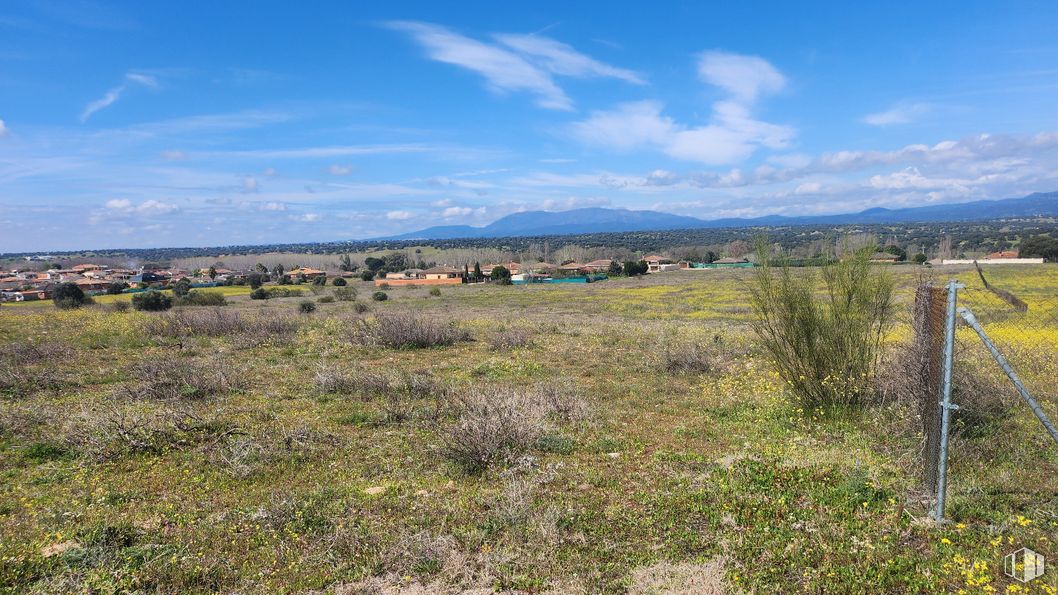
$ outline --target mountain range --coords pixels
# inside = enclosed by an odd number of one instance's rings
[[[754,218],[703,219],[649,210],[632,210],[616,208],[582,208],[559,212],[533,211],[513,213],[482,227],[463,225],[438,226],[380,239],[397,240],[475,238],[558,235],[617,232],[734,227],[908,223],[949,222],[1058,216],[1058,192],[1036,193],[1020,198],[953,203],[895,209],[873,208],[854,213],[825,215],[791,216],[771,215]]]

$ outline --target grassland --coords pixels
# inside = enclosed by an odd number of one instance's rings
[[[110,311],[104,304],[73,312],[38,306],[1,307],[0,466],[0,591],[430,592],[464,590],[544,592],[659,592],[660,584],[752,592],[865,592],[1004,591],[1055,593],[1058,572],[1021,586],[1003,576],[1002,557],[1022,546],[1058,560],[1058,450],[1026,408],[1016,404],[955,434],[947,525],[927,521],[927,497],[919,490],[918,434],[913,405],[891,397],[863,410],[832,414],[796,410],[747,330],[746,271],[674,272],[581,286],[453,286],[431,298],[426,289],[393,289],[387,302],[371,302],[369,285],[357,285],[368,312],[357,313],[352,302],[321,303],[313,314],[297,314],[300,297],[255,301],[234,294],[222,310],[240,323],[179,323],[209,310],[188,308],[166,314]],[[452,456],[452,434],[459,431],[461,395],[491,387],[528,391],[555,386],[576,404],[577,415],[549,416],[527,449],[476,474]],[[1019,355],[1018,364],[1053,418],[1058,419],[1054,349],[1040,351],[1056,334],[1047,317],[1001,317],[997,306],[987,321]],[[399,350],[362,339],[378,315],[454,323],[463,336],[448,346]],[[1022,296],[1036,313],[1058,305],[1058,275],[1049,267],[994,269],[989,280]],[[961,337],[960,359],[992,380],[998,376],[970,337]],[[904,315],[889,339],[888,369],[899,374],[907,321]],[[905,266],[894,270],[905,307],[920,274]],[[959,270],[973,297],[984,295],[974,274]],[[429,378],[422,390],[392,388],[413,378]],[[173,387],[157,380],[177,372],[186,375]]]

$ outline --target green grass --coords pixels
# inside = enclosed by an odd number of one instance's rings
[[[175,338],[147,334],[151,313],[0,307],[3,341],[61,341],[77,349],[73,358],[30,364],[31,370],[58,369],[65,384],[58,390],[0,399],[0,591],[305,592],[390,575],[390,581],[506,590],[619,593],[629,588],[634,570],[665,560],[698,564],[723,558],[727,585],[750,592],[979,592],[1012,584],[1002,573],[1002,555],[1024,546],[1058,560],[1058,451],[1026,408],[1017,406],[994,434],[953,440],[948,525],[932,525],[918,490],[915,425],[908,408],[891,403],[841,415],[798,411],[747,330],[746,271],[669,273],[575,287],[454,286],[431,298],[425,288],[391,290],[389,302],[370,303],[373,312],[411,312],[455,321],[474,338],[448,347],[394,350],[351,344],[346,333],[354,313],[352,302],[321,303],[292,339],[247,343],[236,336]],[[314,386],[316,372],[323,368],[408,371],[454,385],[570,382],[591,405],[587,420],[556,423],[531,449],[532,461],[468,476],[443,456],[443,437],[451,419],[429,399],[413,401],[411,417],[393,422],[384,400],[366,393],[320,394]],[[134,361],[180,358],[223,366],[249,380],[238,391],[177,403],[113,400],[115,388],[136,381],[126,372]],[[78,424],[115,406],[159,424],[158,447],[95,458],[73,437]],[[668,375],[654,356],[661,337],[701,341],[717,351],[717,369],[702,374]],[[996,270],[994,284],[1045,297],[1056,284],[1051,268]],[[226,309],[247,316],[297,316],[298,299],[253,301],[237,296]],[[531,335],[530,347],[492,351],[483,338],[500,328],[521,328]],[[915,274],[897,269],[898,295],[906,306]],[[1040,594],[1058,586],[1058,573],[1051,572],[1026,587]],[[1058,418],[1053,392],[1040,394],[1049,413]],[[369,284],[356,283],[362,301],[370,296]]]

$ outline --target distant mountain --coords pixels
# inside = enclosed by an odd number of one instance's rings
[[[483,227],[461,225],[439,226],[381,239],[396,240],[474,238],[557,235],[615,232],[733,227],[774,226],[833,224],[868,224],[948,222],[1058,216],[1058,192],[1037,193],[1021,198],[978,201],[896,209],[876,207],[855,213],[788,217],[772,215],[755,218],[730,218],[709,220],[654,211],[601,208],[584,208],[558,212],[536,211],[517,213],[503,217]]]

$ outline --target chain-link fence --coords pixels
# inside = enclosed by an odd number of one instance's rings
[[[1021,276],[1014,266],[996,272],[984,269],[961,275],[944,287],[918,287],[913,318],[915,335],[913,369],[924,434],[924,486],[935,495],[934,517],[943,519],[949,437],[954,433],[970,433],[1001,420],[1030,413],[1035,417],[1032,430],[1046,439],[1049,433],[1058,448],[1058,432],[1051,422],[1058,418],[1058,279]]]

